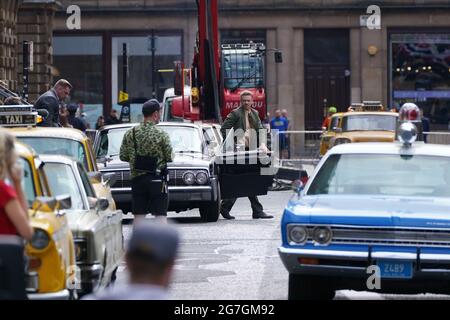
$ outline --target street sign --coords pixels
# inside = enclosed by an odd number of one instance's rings
[[[119,104],[121,104],[123,102],[128,100],[129,98],[129,97],[128,93],[124,92],[125,91],[120,91],[119,94]]]

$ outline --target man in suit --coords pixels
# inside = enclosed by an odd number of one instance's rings
[[[70,93],[72,86],[68,81],[64,79],[60,79],[55,83],[54,87],[49,90],[41,95],[35,103],[34,106],[37,109],[46,109],[49,114],[47,118],[42,122],[41,126],[48,127],[56,127],[60,126],[59,116],[59,112],[60,104]]]
[[[264,129],[257,111],[252,108],[253,102],[253,97],[251,91],[243,91],[240,95],[241,106],[229,113],[221,127],[221,132],[224,139],[226,138],[227,130],[234,129],[235,131],[239,129],[244,131],[243,137],[239,139],[238,144],[245,144],[245,148],[247,149],[251,146],[250,139],[251,129],[256,130],[253,132],[259,132],[259,130]],[[254,219],[269,219],[274,217],[263,212],[263,206],[258,200],[257,196],[253,196],[249,198],[252,209],[252,215]],[[233,198],[231,199],[223,199],[221,205],[221,214],[226,219],[235,219],[235,217],[230,215],[230,212],[237,198]],[[263,150],[268,151],[265,145],[261,144],[260,146]]]

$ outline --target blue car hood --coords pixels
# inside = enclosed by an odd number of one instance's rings
[[[295,195],[289,203],[285,210],[286,219],[290,222],[308,223],[315,224],[334,224],[364,226],[407,227],[450,228],[450,198],[421,198],[403,197],[363,196],[308,196],[298,199]]]

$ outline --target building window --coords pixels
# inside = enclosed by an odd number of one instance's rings
[[[80,111],[86,113],[91,129],[95,127],[95,123],[99,115],[103,114],[103,87],[102,64],[102,36],[53,36],[53,76],[55,80],[62,78],[67,79],[73,86],[70,97],[70,102],[80,103]]]
[[[438,130],[448,129],[450,116],[450,33],[392,33],[390,37],[391,61],[390,65],[391,91],[391,96],[392,106],[399,107],[406,102],[415,102],[423,111],[424,115],[430,119],[431,125],[431,129]]]
[[[141,106],[144,102],[153,97],[153,85],[154,81],[156,90],[155,95],[158,100],[162,100],[164,92],[167,88],[173,87],[173,72],[170,72],[174,65],[174,61],[182,59],[182,39],[181,35],[160,35],[156,34],[155,43],[155,59],[154,64],[155,70],[152,70],[152,41],[151,36],[116,36],[112,38],[112,96],[113,108],[120,112],[121,107],[118,103],[118,96],[120,91],[123,90],[123,43],[127,44],[128,65],[127,90],[131,104],[131,121],[133,122],[142,120]]]

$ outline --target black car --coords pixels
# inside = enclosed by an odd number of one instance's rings
[[[239,197],[266,194],[268,188],[271,184],[273,176],[269,175],[260,175],[261,164],[256,164],[249,160],[253,155],[248,153],[240,155],[239,162],[235,154],[224,153],[223,155],[218,155],[208,146],[211,142],[200,125],[190,123],[170,122],[158,123],[158,127],[167,132],[171,140],[173,151],[175,155],[174,161],[168,164],[169,176],[168,186],[169,192],[169,211],[179,212],[197,208],[199,209],[202,220],[210,222],[217,221],[220,213],[220,204],[221,198]],[[125,212],[131,211],[131,181],[128,163],[120,161],[119,156],[120,148],[125,132],[137,124],[133,123],[108,125],[97,132],[94,144],[94,148],[100,172],[115,172],[117,181],[111,187],[114,199],[119,207]],[[269,166],[269,163],[262,166]]]

